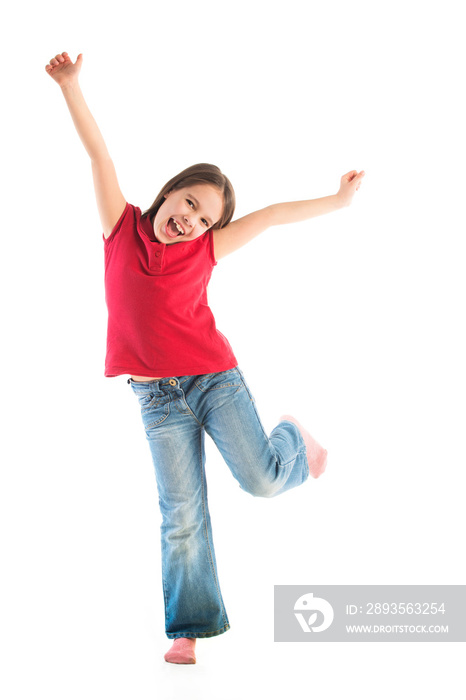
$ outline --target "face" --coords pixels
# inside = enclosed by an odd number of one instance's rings
[[[198,184],[171,191],[165,198],[154,219],[153,226],[156,239],[160,242],[169,245],[193,240],[199,237],[215,224],[221,218],[223,211],[223,197],[215,187],[205,184]]]

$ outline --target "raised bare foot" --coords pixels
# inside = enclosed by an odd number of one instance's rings
[[[307,456],[310,474],[314,478],[318,478],[325,470],[327,463],[327,452],[293,416],[288,415],[284,415],[279,419],[283,421],[286,420],[292,422],[297,426],[304,440],[307,450]]]

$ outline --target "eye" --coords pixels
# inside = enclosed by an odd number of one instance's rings
[[[195,207],[194,203],[189,199],[187,197],[186,201],[190,207],[194,209]],[[201,221],[207,229],[208,227],[209,229],[209,225],[206,219],[202,218]]]

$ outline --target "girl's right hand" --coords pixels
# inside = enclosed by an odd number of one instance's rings
[[[67,52],[60,53],[50,60],[50,63],[46,65],[45,69],[50,76],[62,87],[66,84],[77,80],[82,64],[82,54],[79,54],[75,63],[74,64],[67,53]]]

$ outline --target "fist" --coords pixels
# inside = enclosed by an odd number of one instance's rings
[[[46,72],[61,86],[74,80],[77,80],[82,64],[82,54],[79,54],[75,63],[74,64],[66,51],[61,54],[57,54],[45,67]]]
[[[365,175],[364,171],[357,172],[356,169],[347,173],[341,177],[340,188],[337,195],[341,200],[344,207],[350,205],[355,192],[359,190],[362,180]]]

